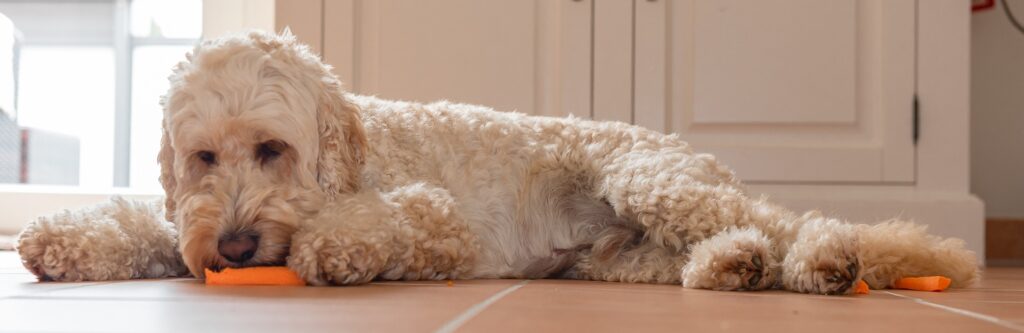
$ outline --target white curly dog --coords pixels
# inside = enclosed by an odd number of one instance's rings
[[[734,175],[711,155],[696,153],[677,137],[622,123],[528,116],[479,106],[441,102],[425,104],[384,100],[345,93],[328,66],[290,34],[251,33],[203,42],[175,69],[164,101],[163,139],[159,158],[166,197],[162,205],[120,200],[87,210],[38,219],[21,233],[17,246],[25,266],[43,280],[78,281],[204,275],[204,268],[286,265],[312,285],[348,285],[383,280],[511,278],[560,278],[653,283],[681,283],[684,287],[723,290],[756,290],[778,288],[804,293],[849,294],[860,278],[874,288],[886,288],[903,276],[940,275],[951,277],[956,287],[971,284],[979,275],[975,256],[958,240],[927,235],[923,226],[894,220],[873,225],[848,223],[813,212],[800,215],[748,195]]]

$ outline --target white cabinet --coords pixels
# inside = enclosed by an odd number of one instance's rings
[[[914,181],[913,113],[914,83],[915,8],[913,0],[683,0],[675,1],[636,1],[634,120],[639,124],[680,135],[700,150],[713,152],[749,182],[799,183],[906,183]],[[649,99],[665,103],[638,103]]]
[[[591,2],[534,0],[520,1],[435,0],[431,1],[401,0],[375,1],[323,1],[323,57],[336,68],[336,72],[351,90],[364,94],[372,94],[387,98],[426,101],[443,99],[491,106],[499,110],[514,110],[530,114],[563,116],[568,114],[587,115],[590,107],[590,72]]]
[[[699,151],[715,153],[758,193],[769,194],[776,201],[797,209],[819,208],[860,221],[875,221],[896,216],[919,219],[939,234],[966,238],[971,248],[983,254],[981,202],[967,192],[967,106],[969,7],[960,0],[290,0],[275,0],[277,29],[290,26],[298,37],[318,50],[352,91],[389,98],[425,101],[447,99],[540,115],[567,115],[628,122],[681,136]],[[916,123],[915,101],[920,101],[920,124]]]
[[[597,119],[630,122],[670,133],[679,133],[701,151],[715,153],[749,182],[905,183],[914,181],[914,151],[911,120],[914,91],[914,0],[635,0],[427,1],[405,0],[334,0],[319,2],[323,56],[353,91],[390,98],[426,101],[441,99],[489,105],[499,110],[514,110],[537,115],[575,115]]]

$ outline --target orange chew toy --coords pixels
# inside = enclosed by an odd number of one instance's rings
[[[903,278],[896,281],[895,288],[900,289],[905,289],[921,291],[943,291],[950,285],[951,281],[949,278],[941,276],[927,276],[925,277],[917,277]]]
[[[867,283],[862,280],[858,280],[856,284],[855,285],[855,294],[869,294],[869,287]]]
[[[205,283],[208,285],[280,285],[303,286],[307,284],[296,273],[283,266],[278,266],[274,267],[227,268],[219,272],[214,272],[208,269],[205,270]]]

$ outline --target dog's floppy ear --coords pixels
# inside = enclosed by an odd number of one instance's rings
[[[359,189],[359,179],[366,150],[366,140],[357,107],[350,103],[345,96],[340,82],[327,65],[305,45],[301,44],[287,28],[278,35],[255,31],[248,34],[248,38],[258,47],[269,53],[284,52],[297,59],[316,67],[314,80],[318,83],[320,90],[317,97],[316,113],[319,136],[318,153],[316,164],[317,181],[321,189],[330,199],[337,194],[354,192]]]
[[[160,102],[163,112],[161,146],[157,159],[160,166],[160,174],[159,179],[165,192],[165,216],[167,220],[172,223],[176,222],[175,215],[176,207],[176,203],[174,199],[178,181],[174,172],[174,166],[175,152],[171,143],[170,128],[172,113],[176,99],[180,99],[180,90],[184,80],[184,73],[191,62],[193,58],[193,52],[186,53],[186,61],[180,62],[174,66],[172,75],[168,78],[171,86],[166,95],[161,96]]]
[[[176,208],[176,203],[173,196],[177,186],[177,180],[174,174],[174,151],[170,139],[166,123],[162,127],[161,147],[158,156],[158,162],[160,165],[161,171],[159,179],[165,192],[165,216],[168,221],[174,223],[175,221],[174,215]]]
[[[317,160],[317,178],[321,188],[330,199],[339,193],[350,193],[359,190],[359,177],[365,160],[366,148],[367,143],[358,109],[345,98],[340,82],[329,71],[325,66],[323,76],[324,89],[317,107],[317,118],[319,134],[319,154]]]

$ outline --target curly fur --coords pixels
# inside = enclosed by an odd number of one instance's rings
[[[175,70],[164,103],[164,134],[160,156],[166,213],[119,201],[85,212],[41,219],[23,231],[18,247],[26,266],[42,278],[61,280],[133,278],[178,275],[184,267],[200,278],[204,268],[286,264],[313,285],[361,284],[375,279],[532,278],[552,277],[650,283],[681,283],[684,287],[723,290],[753,290],[780,288],[807,293],[848,294],[854,281],[864,279],[875,288],[889,286],[900,276],[940,274],[952,277],[957,285],[967,285],[977,278],[977,262],[961,241],[927,235],[921,226],[895,220],[872,226],[852,224],[813,212],[799,215],[761,199],[749,197],[736,177],[712,155],[696,153],[677,137],[626,124],[566,118],[534,117],[445,101],[426,104],[386,100],[345,93],[327,65],[291,36],[255,32],[201,43]],[[226,234],[243,231],[259,235],[256,254],[245,262],[231,262],[218,253],[218,242]],[[175,227],[157,218],[163,214]],[[275,149],[266,155],[268,141]]]
[[[182,276],[188,275],[180,255],[175,249],[177,242],[177,233],[173,226],[162,219],[161,202],[146,203],[129,201],[116,197],[108,204],[75,212],[65,211],[50,217],[40,217],[23,230],[18,239],[17,249],[24,260],[25,267],[44,280],[71,281],[89,281]]]

